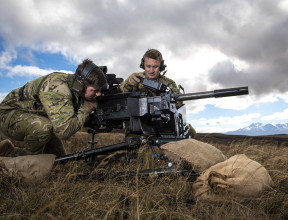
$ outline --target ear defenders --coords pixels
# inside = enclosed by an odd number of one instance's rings
[[[73,90],[80,95],[83,93],[84,93],[85,89],[84,80],[86,80],[95,68],[99,68],[96,64],[92,63],[88,63],[82,71],[80,75],[76,75],[73,82],[72,87]]]
[[[159,68],[160,72],[164,71],[166,67],[165,63],[164,65],[164,61],[163,59],[160,63],[160,67]],[[139,67],[143,69],[145,69],[144,64],[145,60],[144,62],[144,56],[141,60],[140,66]]]
[[[86,80],[94,69],[96,68],[100,68],[95,64],[93,63],[89,63],[89,64],[85,66],[85,67],[81,73],[79,77],[80,77],[82,81]]]

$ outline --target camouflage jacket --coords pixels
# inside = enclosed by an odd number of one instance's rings
[[[27,113],[38,114],[48,118],[51,122],[53,127],[53,131],[56,136],[61,139],[65,139],[68,138],[77,132],[83,125],[90,111],[89,108],[84,105],[82,98],[78,97],[76,93],[72,92],[73,74],[68,74],[57,72],[44,76],[40,77],[32,81],[26,83],[26,85],[10,92],[5,98],[0,105],[0,112],[5,112],[13,110],[22,110]]]
[[[145,93],[149,96],[155,96],[156,94],[152,91],[144,87],[143,84],[139,83],[137,87],[129,85],[128,82],[128,78],[120,84],[120,88],[121,92],[134,92],[139,91]],[[180,94],[179,90],[177,87],[176,83],[171,79],[165,76],[163,76],[159,75],[159,79],[158,77],[157,81],[165,84],[175,93],[178,94]],[[182,106],[183,104],[183,102],[179,101],[176,102],[176,107],[178,108]],[[145,76],[145,72],[141,72],[144,74]],[[139,74],[141,73],[137,73],[135,74]]]

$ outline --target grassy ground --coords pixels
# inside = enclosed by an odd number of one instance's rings
[[[114,155],[98,164],[96,170],[82,161],[75,161],[64,164],[56,164],[48,177],[40,182],[32,184],[26,184],[6,177],[0,176],[0,219],[118,219],[250,219],[288,219],[288,145],[275,144],[273,141],[249,139],[220,141],[201,135],[199,139],[212,144],[222,151],[228,157],[242,153],[262,164],[269,172],[275,184],[274,188],[265,192],[260,198],[242,203],[231,201],[212,203],[195,202],[192,191],[193,178],[182,176],[169,176],[158,178],[140,178],[108,179],[104,181],[87,180],[83,181],[76,181],[72,178],[76,174],[89,173],[95,171],[112,172],[152,168],[165,166],[164,162],[154,160],[150,149],[142,148],[137,159],[132,159],[128,165],[125,158]],[[88,145],[89,136],[85,133],[79,133],[65,142],[69,153],[81,150]],[[123,134],[109,134],[97,135],[98,146],[116,143],[123,141]]]

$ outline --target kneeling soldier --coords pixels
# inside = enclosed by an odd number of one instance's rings
[[[16,156],[49,153],[54,154],[57,156],[65,155],[66,153],[61,140],[64,140],[70,137],[82,128],[85,121],[90,112],[97,108],[97,104],[96,97],[101,95],[101,87],[106,84],[106,76],[102,69],[96,65],[89,59],[85,59],[77,68],[74,74],[68,74],[59,72],[55,72],[38,78],[32,81],[28,82],[22,87],[11,91],[5,98],[0,105],[0,131],[10,139],[17,141],[24,141],[26,148],[15,148],[11,142],[7,140],[0,142],[0,156]]]

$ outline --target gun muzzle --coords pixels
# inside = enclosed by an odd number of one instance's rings
[[[249,94],[248,87],[239,87],[235,88],[230,88],[226,89],[214,90],[215,96],[215,98],[230,96],[246,95]]]

